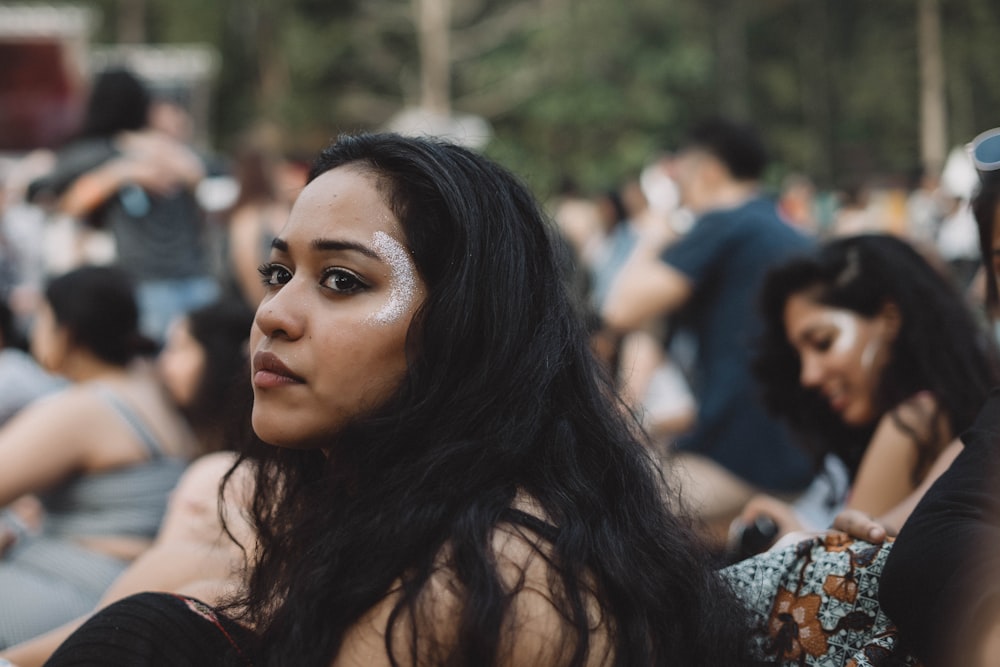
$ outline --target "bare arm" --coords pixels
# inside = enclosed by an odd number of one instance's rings
[[[634,254],[626,263],[612,285],[601,314],[606,325],[614,330],[627,331],[640,328],[655,317],[672,313],[682,306],[690,296],[693,288],[690,280],[682,273],[648,253],[640,252]]]
[[[148,131],[124,135],[118,141],[123,153],[118,157],[111,159],[76,179],[59,200],[58,207],[61,212],[74,217],[82,217],[87,215],[127,185],[135,184],[152,193],[165,194],[180,188],[193,189],[205,176],[204,167],[195,153],[180,143],[154,132]]]
[[[100,419],[94,414],[94,403],[78,390],[71,388],[35,402],[25,408],[0,429],[0,506],[6,506],[19,497],[46,489],[88,466],[95,456],[91,440],[87,436]]]
[[[217,604],[239,583],[238,569],[242,562],[242,552],[224,537],[218,518],[216,500],[219,480],[233,462],[233,455],[225,451],[205,456],[192,464],[181,479],[171,498],[163,525],[153,546],[142,554],[110,585],[95,609],[100,609],[131,594],[150,590],[174,592],[195,597],[209,604]],[[10,647],[0,655],[21,667],[41,667],[58,646],[90,617],[83,616],[31,640]],[[250,538],[249,526],[240,520],[240,509],[248,500],[248,486],[252,480],[242,468],[228,487],[226,496],[227,522],[239,540]]]
[[[897,533],[925,493],[948,468],[964,447],[960,440],[956,439],[949,444],[938,457],[918,487],[902,501],[881,516],[875,517],[856,509],[847,509],[839,513],[833,522],[833,528],[855,537],[876,543],[881,543],[888,537]]]
[[[160,132],[152,130],[128,133],[121,136],[118,142],[124,153],[138,159],[150,162],[158,167],[162,175],[171,185],[193,188],[205,177],[204,165],[196,153],[186,145]]]
[[[934,413],[935,401],[929,394],[921,394],[893,410],[881,419],[861,461],[846,509],[855,509],[873,516],[885,515],[907,499],[916,489],[919,483],[914,483],[913,476],[918,463],[919,453],[912,431],[921,439],[927,439],[937,432],[941,425],[929,422]],[[904,430],[901,421],[907,425]]]

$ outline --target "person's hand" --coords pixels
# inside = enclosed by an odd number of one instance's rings
[[[833,522],[832,529],[845,533],[854,538],[877,544],[883,543],[891,534],[889,528],[867,514],[855,509],[846,509],[837,514]]]
[[[728,544],[728,549],[735,558],[744,558],[768,549],[781,537],[786,534],[800,531],[804,528],[790,505],[771,496],[761,494],[750,499],[739,516],[730,525]]]
[[[778,534],[783,535],[790,532],[799,531],[805,528],[790,504],[766,494],[760,494],[753,497],[746,503],[737,521],[741,521],[745,525],[751,525],[760,515],[765,515],[771,518],[778,526]]]
[[[17,542],[27,536],[37,534],[44,519],[44,510],[40,502],[35,496],[26,495],[16,500],[0,512],[0,557]],[[0,667],[4,667],[1,662]]]

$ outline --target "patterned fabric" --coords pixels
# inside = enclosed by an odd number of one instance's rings
[[[776,662],[781,665],[808,667],[860,667],[919,666],[918,662],[907,655],[894,655],[896,631],[888,617],[881,611],[878,601],[878,583],[883,564],[891,549],[891,543],[876,545],[854,540],[844,535],[829,534],[755,556],[726,568],[723,574],[756,617],[758,630],[751,648],[754,659]]]

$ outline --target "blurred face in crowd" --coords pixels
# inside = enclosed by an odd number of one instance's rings
[[[158,369],[163,382],[172,398],[178,405],[185,406],[190,405],[194,400],[206,366],[206,356],[205,349],[191,333],[187,319],[180,319],[173,325],[168,333],[166,343],[157,360]]]
[[[874,399],[880,376],[889,359],[890,347],[898,329],[898,314],[895,306],[887,306],[874,318],[866,318],[853,311],[835,308],[818,303],[806,292],[792,295],[786,303],[784,317],[786,335],[790,343],[797,352],[801,363],[800,382],[803,387],[816,390],[827,400],[831,408],[849,425],[858,426],[869,424],[877,418]]]
[[[68,351],[69,341],[69,334],[65,327],[59,325],[51,307],[47,302],[43,302],[37,311],[31,331],[30,348],[32,354],[41,366],[50,372],[58,373],[62,367],[63,362]]]
[[[727,171],[721,161],[707,151],[695,148],[689,148],[677,153],[669,164],[669,174],[676,184],[680,197],[681,204],[695,213],[701,213],[712,208],[714,204],[714,195],[717,187],[726,177]]]
[[[380,406],[397,388],[407,370],[405,343],[410,321],[425,298],[425,286],[416,269],[398,220],[376,187],[375,176],[349,164],[324,173],[307,185],[294,205],[288,223],[274,243],[269,262],[261,269],[267,292],[258,309],[251,332],[252,378],[254,397],[252,421],[255,432],[265,443],[296,448],[319,447],[351,420]]]

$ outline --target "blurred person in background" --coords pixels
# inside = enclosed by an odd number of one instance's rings
[[[266,291],[257,269],[269,256],[271,243],[286,222],[293,202],[305,183],[307,167],[264,146],[260,140],[240,150],[235,157],[234,176],[238,186],[238,194],[228,216],[227,257],[228,272],[234,284],[233,288],[248,305],[255,308]]]
[[[195,189],[206,174],[202,160],[184,143],[164,131],[150,127],[151,96],[144,83],[125,69],[109,69],[98,74],[92,86],[83,126],[76,139],[57,152],[54,170],[32,183],[28,193],[34,202],[47,202],[61,213],[110,231],[115,241],[115,262],[137,282],[143,333],[162,344],[169,323],[178,315],[215,299],[219,287],[212,273],[204,226],[205,216],[195,196]]]
[[[43,369],[27,351],[27,343],[24,339],[12,311],[5,301],[0,300],[0,427],[18,412],[36,399],[64,386],[66,382]]]
[[[251,397],[249,380],[248,339],[254,311],[235,298],[227,298],[199,308],[172,324],[166,344],[157,359],[157,369],[171,398],[189,418],[198,438],[200,455],[186,469],[172,493],[155,541],[119,575],[101,597],[98,608],[141,590],[158,590],[193,595],[212,605],[220,602],[238,586],[242,572],[243,553],[238,544],[249,545],[254,538],[243,513],[249,506],[249,467],[241,467],[220,500],[220,484],[238,456],[231,448],[238,442],[247,423]],[[41,666],[54,649],[86,619],[82,616],[43,635],[14,646],[0,654],[21,667]]]
[[[759,183],[768,159],[763,144],[753,128],[721,119],[712,119],[695,126],[673,159],[673,176],[680,191],[681,203],[697,217],[692,229],[657,255],[638,254],[622,269],[602,309],[603,321],[621,332],[641,329],[655,319],[670,315],[678,325],[691,329],[697,348],[691,381],[697,409],[694,429],[680,438],[663,465],[682,492],[684,504],[704,522],[708,534],[721,546],[731,521],[750,498],[762,490],[793,497],[807,487],[814,473],[807,456],[795,446],[784,426],[768,415],[757,397],[758,389],[750,370],[751,346],[760,328],[755,296],[765,270],[811,245],[810,239],[780,220],[774,202],[761,196]]]
[[[0,429],[0,506],[8,506],[31,493],[37,495],[45,514],[40,526],[30,530],[17,522],[17,515],[6,514],[4,549],[0,569],[0,646],[8,646],[53,628],[91,609],[116,576],[152,542],[163,515],[167,498],[197,447],[192,432],[143,354],[153,347],[140,333],[138,309],[131,280],[123,271],[110,267],[84,267],[50,280],[31,334],[31,352],[46,370],[64,376],[70,384],[64,389],[30,403]]]
[[[947,275],[930,265],[907,241],[888,235],[873,234],[844,237],[824,244],[812,254],[791,260],[769,272],[760,294],[765,326],[755,368],[769,408],[792,427],[800,443],[820,461],[833,454],[848,471],[849,488],[831,495],[827,520],[816,526],[791,507],[766,496],[753,498],[737,523],[750,524],[763,513],[778,524],[778,535],[801,530],[826,529],[843,507],[878,517],[893,534],[900,528],[919,497],[958,452],[949,444],[970,425],[992,386],[1000,382],[1000,369],[993,343]]]

